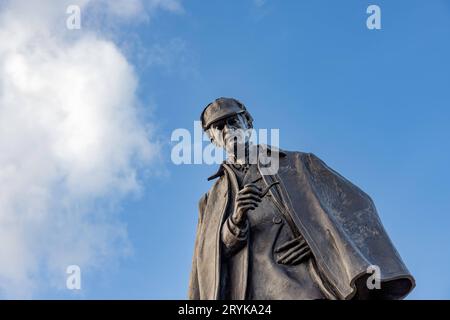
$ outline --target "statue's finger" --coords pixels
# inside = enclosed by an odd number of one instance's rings
[[[260,189],[257,185],[258,184],[252,183],[247,183],[249,184],[245,184],[244,187],[244,188],[248,187]]]
[[[308,250],[305,252],[297,258],[292,261],[291,264],[294,265],[295,265],[299,263],[303,260],[309,256],[310,256],[311,252],[312,251]]]
[[[240,194],[249,192],[260,193],[261,191],[261,189],[257,186],[254,184],[248,184],[244,186],[244,188],[239,191]]]
[[[285,243],[277,248],[276,248],[275,252],[277,253],[281,252],[290,248],[298,243],[296,239],[294,239]]]
[[[288,255],[283,258],[280,258],[282,264],[288,264],[292,262],[309,250],[309,248],[307,247],[296,247],[296,250],[293,251]]]
[[[237,201],[249,199],[252,199],[259,202],[262,200],[261,197],[260,197],[256,194],[250,193],[246,193],[248,194],[243,194],[238,196],[236,199]]]
[[[245,200],[241,200],[237,202],[237,206],[240,207],[246,206],[247,205],[251,205],[255,206],[255,207],[259,205],[259,202],[255,200],[249,199]]]
[[[253,205],[244,205],[246,206],[242,206],[241,209],[242,210],[245,212],[246,211],[250,211],[255,209],[255,206]]]
[[[292,247],[291,248],[287,250],[286,248],[285,252],[280,256],[279,256],[278,260],[282,261],[286,259],[294,253],[302,249],[302,244],[297,243],[297,244]]]
[[[278,247],[275,251],[277,253],[285,250],[288,249],[293,246],[299,243],[302,243],[303,240],[304,242],[303,238],[299,237],[292,239]]]
[[[258,190],[254,189],[244,189],[240,191],[237,196],[240,197],[247,195],[254,195],[260,197],[260,192]]]
[[[285,258],[284,263],[290,263],[296,259],[304,253],[310,250],[309,249],[308,247],[301,247],[299,248],[289,256],[290,257]]]

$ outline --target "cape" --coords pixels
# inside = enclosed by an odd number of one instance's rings
[[[415,282],[388,236],[380,220],[372,199],[360,189],[328,166],[313,153],[293,152],[279,150],[279,171],[272,175],[262,175],[267,185],[276,180],[281,182],[269,190],[273,198],[284,210],[293,233],[303,235],[314,257],[316,272],[330,299],[365,299],[369,298],[390,299],[402,299],[414,288]],[[217,173],[209,179],[219,177],[207,194],[202,197],[199,204],[199,215],[188,294],[190,299],[221,299],[220,292],[223,285],[221,271],[224,260],[221,250],[221,227],[234,201],[230,195],[230,174],[226,164],[222,164]],[[236,257],[240,262],[240,287],[232,289],[239,291],[241,299],[245,299],[248,264],[248,246],[237,253]],[[379,289],[370,290],[366,284],[376,275],[379,282]]]

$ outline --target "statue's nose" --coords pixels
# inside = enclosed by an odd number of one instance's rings
[[[223,131],[225,134],[230,132],[231,130],[232,132],[233,130],[235,129],[227,124],[225,125],[224,126]]]
[[[230,127],[229,129],[227,125],[226,124],[222,130],[222,137],[224,142],[226,142],[228,135],[229,137],[230,131]]]

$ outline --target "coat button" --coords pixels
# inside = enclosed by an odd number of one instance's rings
[[[274,224],[279,224],[283,221],[282,220],[279,216],[274,216],[272,221],[273,221]]]

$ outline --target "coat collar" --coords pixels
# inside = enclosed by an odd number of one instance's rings
[[[227,162],[225,159],[220,165],[217,171],[206,180],[210,181],[224,175],[224,165],[228,163]],[[286,152],[282,151],[282,150],[275,147],[272,147],[268,145],[258,145],[258,148],[263,148],[267,149],[267,155],[270,156],[273,149],[275,152],[275,150],[279,152],[280,157],[284,157],[287,155]]]

